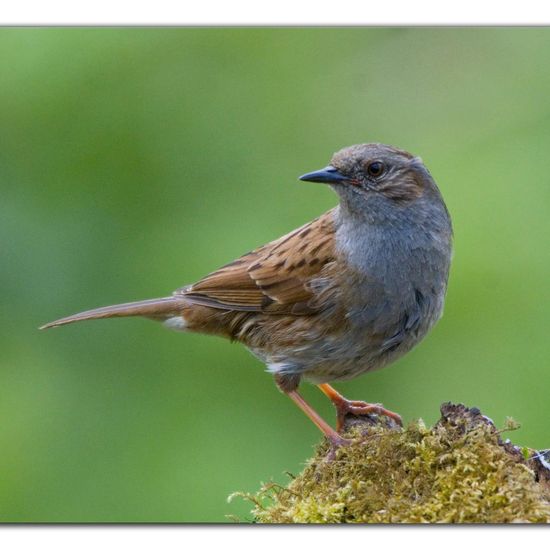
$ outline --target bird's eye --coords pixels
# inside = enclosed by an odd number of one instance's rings
[[[382,162],[378,161],[375,161],[370,163],[367,167],[368,176],[369,175],[373,177],[377,177],[381,176],[384,172],[385,170],[385,166]]]

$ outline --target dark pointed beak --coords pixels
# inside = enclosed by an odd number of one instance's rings
[[[308,173],[303,175],[299,177],[300,180],[305,181],[324,183],[330,184],[341,183],[349,181],[349,177],[345,176],[335,168],[329,165],[323,169]]]

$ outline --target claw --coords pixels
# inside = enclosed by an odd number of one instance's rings
[[[345,399],[335,404],[337,411],[337,431],[341,432],[344,426],[345,416],[350,413],[357,416],[372,414],[389,417],[396,422],[399,426],[403,425],[400,415],[386,409],[379,404],[372,404],[361,401],[349,401]]]
[[[399,414],[386,409],[380,404],[373,404],[362,401],[352,400],[346,399],[328,384],[320,384],[319,387],[333,403],[337,412],[337,431],[341,432],[344,427],[345,415],[350,414],[358,416],[362,415],[375,414],[389,417],[400,426],[402,426],[402,420]]]

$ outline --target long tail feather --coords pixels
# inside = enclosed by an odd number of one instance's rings
[[[179,297],[164,297],[166,298],[153,299],[122,304],[107,306],[78,313],[46,324],[40,327],[40,330],[64,325],[79,321],[117,317],[141,316],[150,318],[165,319],[180,312],[186,302]]]

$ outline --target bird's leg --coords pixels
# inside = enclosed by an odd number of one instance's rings
[[[321,418],[319,414],[306,402],[296,390],[287,393],[287,394],[325,435],[332,445],[337,446],[346,445],[350,444],[350,441],[344,438]]]
[[[349,445],[351,442],[340,435],[309,405],[297,391],[299,380],[299,376],[296,380],[276,374],[275,379],[276,383],[280,390],[291,398],[298,407],[305,413],[327,438],[333,446]]]
[[[345,416],[349,413],[356,415],[376,414],[386,416],[392,419],[402,427],[402,421],[400,415],[384,408],[379,404],[372,404],[361,401],[355,401],[346,399],[331,386],[326,383],[318,385],[322,392],[331,400],[335,407],[337,412],[337,431],[339,432],[343,429]]]

